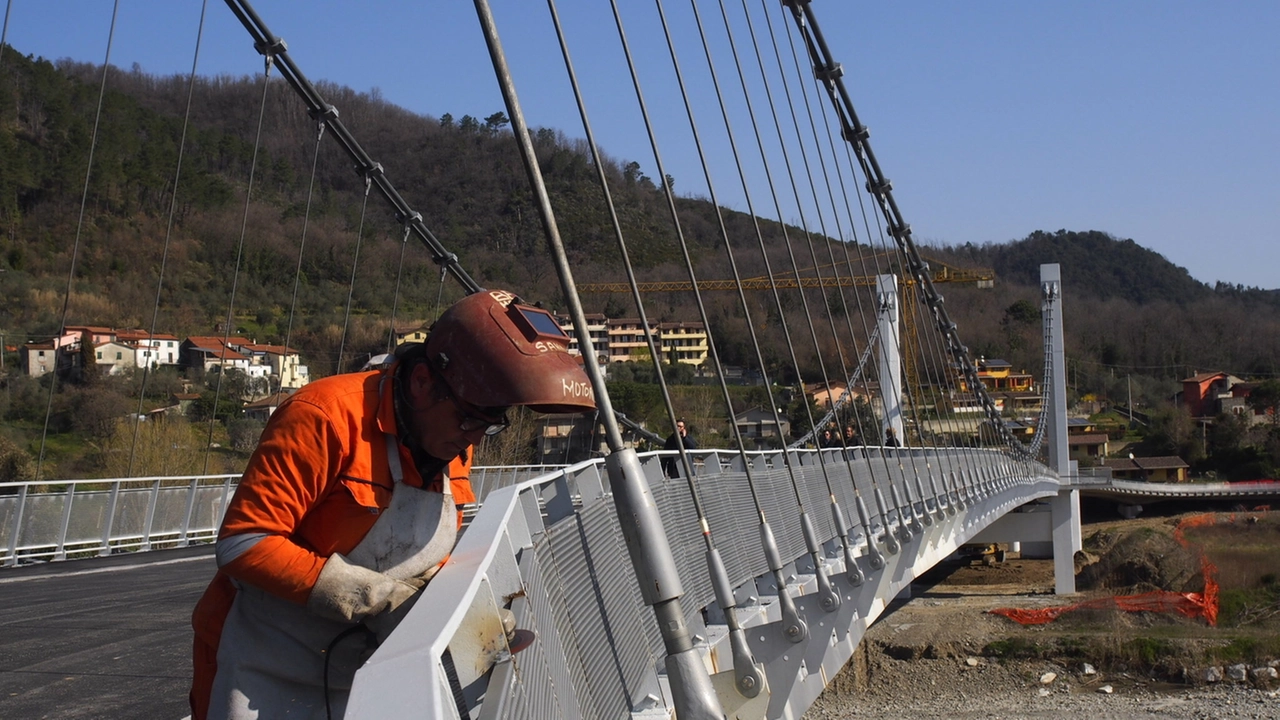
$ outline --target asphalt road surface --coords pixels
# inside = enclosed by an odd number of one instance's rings
[[[0,718],[179,720],[189,715],[187,698],[191,669],[190,612],[215,571],[212,546],[0,569]]]

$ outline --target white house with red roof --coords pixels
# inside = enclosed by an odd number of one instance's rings
[[[171,366],[175,367],[180,364],[180,342],[176,336],[162,333],[153,334],[145,330],[133,329],[116,331],[116,338],[118,342],[130,344],[135,348],[135,366],[140,368],[147,367]]]

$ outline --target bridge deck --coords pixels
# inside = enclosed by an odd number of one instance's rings
[[[211,546],[6,569],[0,576],[0,718],[99,718],[153,720],[189,716],[187,701],[191,668],[190,611],[215,571]]]

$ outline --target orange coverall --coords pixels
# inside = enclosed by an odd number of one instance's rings
[[[207,713],[223,625],[237,592],[232,578],[304,606],[329,555],[351,553],[389,505],[393,487],[386,452],[386,433],[399,438],[393,399],[393,382],[382,377],[397,370],[396,366],[380,371],[339,375],[310,383],[285,401],[272,416],[228,506],[219,533],[219,541],[240,536],[248,547],[221,567],[196,606],[192,620],[194,632],[194,673],[190,699],[194,720],[203,720]],[[468,478],[471,452],[447,465],[453,496],[459,507],[475,500]],[[407,448],[398,446],[406,485],[424,486]],[[440,491],[442,477],[437,475],[426,488]]]

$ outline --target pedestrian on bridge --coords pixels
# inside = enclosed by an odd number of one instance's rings
[[[681,418],[676,422],[676,431],[667,438],[664,444],[664,450],[678,450],[682,447],[686,450],[693,450],[698,448],[697,440],[689,434],[685,420]],[[667,477],[673,479],[681,478],[681,458],[677,455],[663,458],[662,465]]]
[[[268,423],[224,516],[216,548],[218,572],[194,610],[194,678],[190,699],[194,718],[341,718],[356,670],[397,624],[452,551],[461,520],[458,504],[474,500],[466,475],[474,445],[508,427],[507,410],[520,405],[542,413],[576,413],[595,409],[593,390],[576,359],[567,353],[569,339],[548,312],[522,303],[509,291],[480,291],[458,302],[443,313],[423,343],[402,345],[393,364],[383,369],[335,376],[310,383],[281,404]]]
[[[846,447],[854,447],[858,445],[859,441],[856,433],[852,425],[845,425],[844,432],[842,439],[843,445]]]

